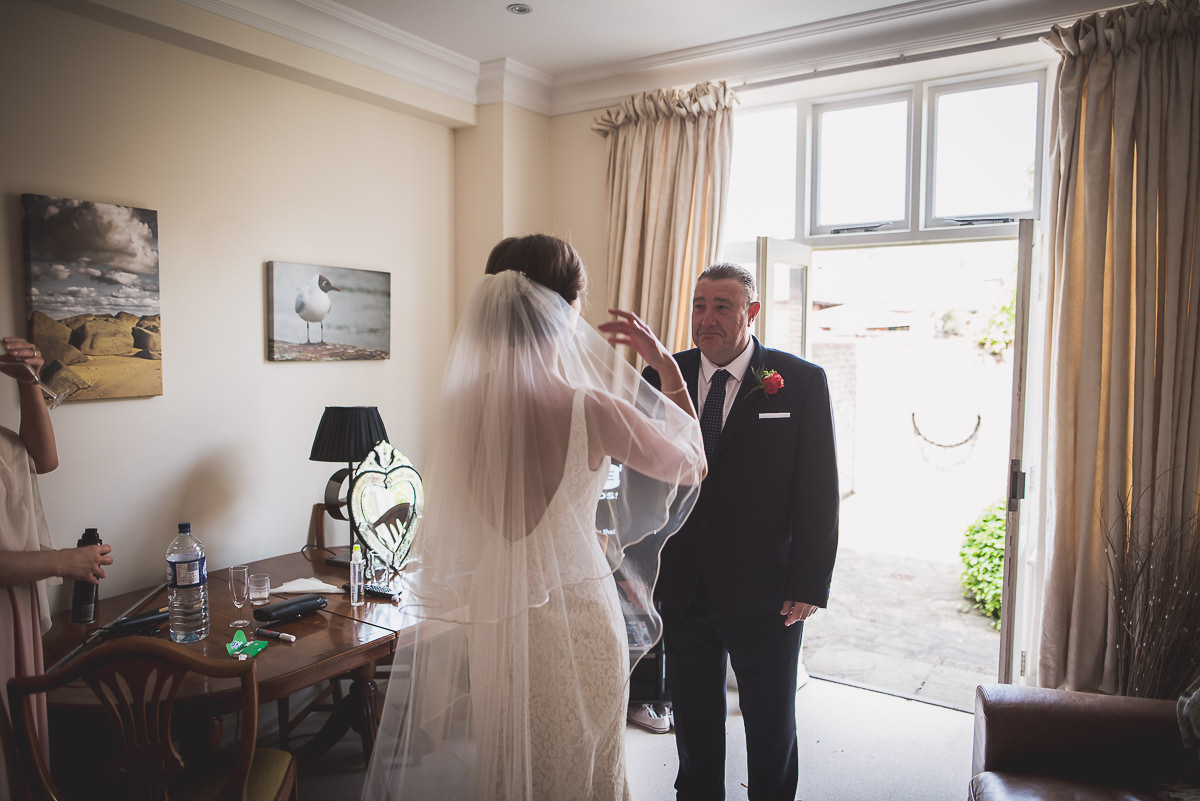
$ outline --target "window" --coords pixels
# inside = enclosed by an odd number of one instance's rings
[[[1022,69],[916,82],[908,86],[735,111],[733,155],[722,240],[722,257],[741,262],[752,258],[755,236],[795,240],[816,248],[1015,237],[1017,218],[1040,216],[1046,70]]]
[[[907,199],[909,193],[910,97],[903,95],[847,105],[821,106],[814,109],[813,232],[836,233],[848,228],[872,229],[908,226]]]
[[[795,182],[791,180],[762,180],[762,176],[795,175],[797,163],[797,107],[793,104],[739,112],[735,124],[724,230],[726,238],[732,241],[753,241],[759,235],[791,240],[795,235],[797,199]]]
[[[1039,190],[1037,163],[1041,145],[1039,104],[1040,82],[1025,77],[1017,82],[997,85],[955,85],[935,87],[929,91],[930,127],[930,152],[926,217],[929,225],[962,224],[964,220],[1034,216]]]

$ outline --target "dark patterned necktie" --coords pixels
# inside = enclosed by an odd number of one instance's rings
[[[713,373],[700,419],[700,423],[706,456],[711,457],[716,448],[723,422],[725,399],[725,384],[730,375],[728,371],[721,369]]]

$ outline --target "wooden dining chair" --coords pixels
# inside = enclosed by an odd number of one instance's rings
[[[15,745],[33,797],[47,801],[64,801],[75,798],[117,798],[130,801],[198,801],[212,799],[280,801],[297,798],[296,764],[291,754],[276,749],[256,748],[258,696],[255,660],[213,659],[195,653],[175,643],[147,637],[133,636],[103,643],[49,674],[10,679],[8,689]],[[97,700],[109,729],[93,733],[94,741],[113,752],[108,769],[87,777],[86,788],[78,795],[64,794],[52,776],[33,717],[36,697],[78,681],[86,685]],[[179,690],[187,673],[237,681],[240,723],[234,750],[181,755],[172,731],[172,715]],[[60,773],[70,773],[74,765],[58,765]]]

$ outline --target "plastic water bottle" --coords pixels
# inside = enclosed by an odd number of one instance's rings
[[[80,624],[89,624],[95,621],[96,609],[98,598],[98,585],[83,581],[76,580],[74,583],[70,616],[70,622]],[[77,542],[78,547],[102,544],[97,528],[87,528]]]
[[[355,607],[364,605],[364,575],[365,565],[361,549],[359,544],[353,544],[350,566],[350,606]]]
[[[203,544],[191,534],[190,523],[185,522],[178,525],[178,534],[172,541],[166,552],[170,636],[173,642],[191,642],[205,639],[209,634],[210,620],[205,551]]]

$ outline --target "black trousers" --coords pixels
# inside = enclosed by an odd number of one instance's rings
[[[722,801],[725,797],[725,774],[727,659],[738,681],[739,702],[745,726],[748,761],[749,801],[794,801],[798,778],[798,756],[795,710],[798,666],[803,623],[784,627],[782,615],[774,614],[738,619],[713,619],[702,594],[683,614],[663,612],[667,678],[671,691],[679,765],[675,786],[678,801]]]

